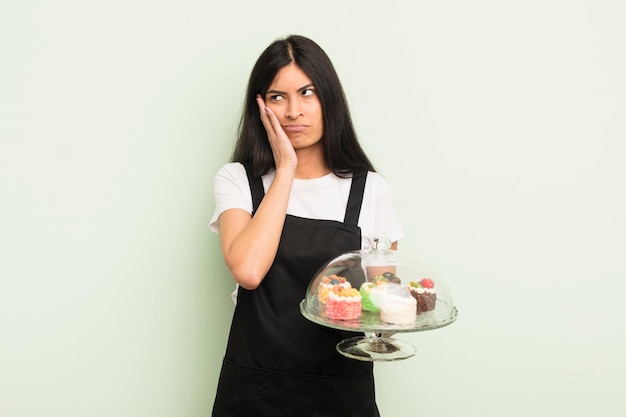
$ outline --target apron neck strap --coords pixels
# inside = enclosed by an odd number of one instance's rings
[[[367,173],[357,176],[353,176],[351,186],[350,192],[345,214],[344,223],[357,226],[360,214],[364,190],[367,177]]]
[[[253,207],[252,216],[256,212],[264,196],[264,190],[262,181],[261,177],[257,177],[253,175],[252,166],[244,165],[248,179],[250,187],[252,197]]]

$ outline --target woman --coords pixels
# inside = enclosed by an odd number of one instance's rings
[[[273,42],[259,57],[250,76],[239,134],[231,162],[220,169],[215,180],[216,209],[211,224],[212,230],[218,231],[224,259],[238,286],[237,301],[213,410],[215,417],[238,416],[379,416],[375,401],[372,363],[345,358],[336,351],[336,343],[357,334],[331,329],[308,321],[299,313],[299,305],[313,276],[324,263],[344,252],[360,249],[376,236],[391,239],[394,249],[403,232],[398,221],[389,185],[375,170],[357,140],[341,85],[331,62],[323,50],[311,40],[298,35]]]

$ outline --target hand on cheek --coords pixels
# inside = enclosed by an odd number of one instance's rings
[[[297,158],[292,144],[282,127],[278,119],[271,109],[265,105],[265,102],[261,96],[257,94],[256,99],[259,108],[260,116],[267,133],[269,142],[273,153],[275,163],[277,169],[285,164],[294,167],[297,165]]]

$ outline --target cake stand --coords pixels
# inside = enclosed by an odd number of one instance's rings
[[[394,334],[432,330],[448,326],[456,320],[458,312],[452,301],[450,290],[442,276],[423,260],[417,259],[408,259],[396,251],[387,249],[374,249],[349,252],[335,258],[322,267],[309,284],[305,298],[300,303],[300,312],[307,319],[320,325],[335,329],[363,333],[371,333],[371,336],[363,335],[343,340],[337,344],[337,351],[346,357],[363,361],[394,361],[406,359],[416,354],[416,349],[412,344],[392,337]],[[361,290],[362,296],[364,283],[380,281],[381,276],[394,278],[399,286],[406,288],[426,278],[430,279],[436,292],[436,301],[434,309],[417,314],[414,320],[406,324],[393,324],[381,320],[380,312],[362,310],[359,318],[348,320],[333,319],[327,316],[325,302],[320,294],[331,276],[334,283],[339,279],[343,285]],[[371,286],[375,284],[364,284]]]

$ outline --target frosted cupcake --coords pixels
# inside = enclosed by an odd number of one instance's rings
[[[425,278],[417,282],[413,281],[409,283],[408,289],[416,301],[416,313],[419,314],[434,310],[436,306],[437,297],[437,293],[433,279]]]
[[[370,282],[366,282],[362,284],[359,290],[362,297],[362,305],[363,310],[373,312],[380,312],[380,296],[390,282],[389,277],[382,275],[378,275]]]
[[[394,324],[409,324],[415,322],[416,316],[416,300],[414,299],[406,288],[396,288],[391,291],[387,291],[382,300],[380,307],[380,317],[383,322]]]
[[[361,301],[361,296],[358,290],[354,288],[347,288],[338,284],[331,288],[328,294],[326,302],[326,314],[328,318],[340,320],[350,320],[359,318],[361,314],[361,310],[362,306]]]
[[[329,291],[336,285],[346,288],[350,288],[351,284],[346,280],[346,278],[335,275],[331,275],[329,276],[325,276],[321,278],[321,282],[318,288],[317,295],[319,302],[323,304],[326,304]]]

